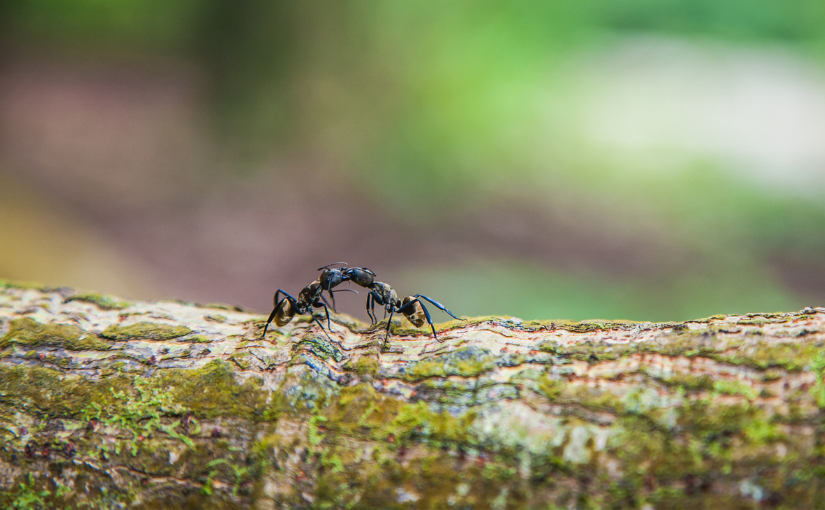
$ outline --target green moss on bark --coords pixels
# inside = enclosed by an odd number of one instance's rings
[[[96,305],[103,310],[118,310],[126,308],[131,305],[126,301],[118,300],[110,296],[100,294],[88,293],[84,294],[76,294],[67,298],[66,302],[77,301],[91,303]]]
[[[538,350],[554,355],[563,360],[568,359],[586,361],[592,364],[608,361],[623,359],[636,354],[657,354],[674,357],[706,357],[722,363],[746,366],[761,370],[776,368],[792,371],[799,371],[810,365],[811,361],[824,350],[821,344],[816,338],[794,339],[763,339],[757,336],[744,335],[740,330],[721,327],[710,327],[699,331],[688,330],[675,332],[661,336],[656,342],[616,343],[611,344],[588,341],[571,345],[563,345],[553,340],[545,340],[538,346]]]
[[[224,417],[256,421],[263,419],[271,410],[268,404],[270,393],[261,389],[260,379],[252,378],[243,383],[238,383],[228,365],[218,361],[196,370],[167,370],[148,377],[120,373],[98,380],[92,380],[79,376],[68,376],[50,368],[0,365],[0,402],[25,411],[42,418],[84,418],[113,419],[121,422],[132,420],[142,422],[153,415],[182,416],[186,414],[209,419]]]
[[[467,347],[428,359],[410,364],[404,371],[404,379],[411,382],[419,381],[433,377],[443,377],[455,375],[465,377],[476,377],[495,368],[494,359],[489,350],[472,347]]]
[[[123,341],[137,339],[164,340],[168,340],[184,336],[192,332],[192,330],[184,326],[172,326],[148,322],[140,322],[135,324],[127,326],[114,325],[110,326],[100,334],[103,337],[118,341]]]
[[[4,349],[12,345],[31,347],[58,347],[74,351],[99,350],[109,350],[114,343],[99,338],[95,335],[89,334],[77,326],[73,325],[51,324],[43,325],[27,317],[11,321],[10,328],[7,334],[0,338],[0,349]]]

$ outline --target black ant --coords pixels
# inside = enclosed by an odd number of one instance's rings
[[[274,320],[278,327],[288,324],[296,314],[302,315],[309,314],[325,333],[327,337],[331,339],[318,318],[313,312],[313,308],[324,308],[328,327],[331,331],[330,317],[328,308],[329,304],[323,296],[324,289],[329,293],[332,300],[332,307],[335,312],[334,291],[331,289],[350,279],[343,273],[346,267],[338,268],[331,268],[331,266],[342,264],[346,265],[346,262],[337,262],[317,269],[322,272],[318,280],[313,281],[300,292],[297,299],[282,289],[277,290],[273,299],[274,307],[267,320],[262,336],[264,338],[269,325]],[[350,289],[342,289],[341,291],[357,292]],[[283,298],[279,300],[280,294],[284,294]]]
[[[366,304],[366,309],[373,325],[377,322],[374,314],[375,304],[383,306],[386,312],[390,313],[387,325],[387,337],[390,337],[390,327],[393,314],[397,312],[403,314],[415,327],[422,327],[425,321],[431,326],[434,338],[439,341],[429,312],[419,299],[424,299],[456,319],[465,320],[456,316],[440,303],[426,296],[418,294],[399,300],[396,292],[390,285],[375,280],[375,274],[372,270],[361,267],[343,269],[343,276],[345,280],[349,280],[362,287],[369,289]]]

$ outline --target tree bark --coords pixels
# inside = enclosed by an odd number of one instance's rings
[[[171,301],[129,302],[105,296],[0,282],[0,508],[511,508],[819,508],[825,500],[823,435],[825,308],[808,308],[799,312],[718,316],[682,323],[531,321],[491,317],[440,324],[438,343],[426,330],[397,322],[387,343],[383,324],[371,327],[346,316],[334,315],[329,338],[305,315],[261,337],[265,317],[238,308]]]

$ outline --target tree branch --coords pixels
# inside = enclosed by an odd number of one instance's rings
[[[0,282],[0,506],[6,508],[126,507],[153,508],[638,508],[781,506],[812,509],[823,497],[823,438],[825,308],[810,308],[794,313],[718,316],[682,323],[528,321],[489,317],[441,324],[437,343],[427,329],[396,323],[388,344],[381,324],[370,328],[346,316],[334,316],[330,340],[305,315],[260,337],[265,317],[236,308],[175,302],[130,302],[103,296]]]

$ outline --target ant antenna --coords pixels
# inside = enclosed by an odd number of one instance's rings
[[[328,269],[332,266],[337,265],[342,265],[346,266],[348,264],[345,262],[335,262],[330,264],[329,264],[318,269],[318,271],[322,271],[323,270]]]

